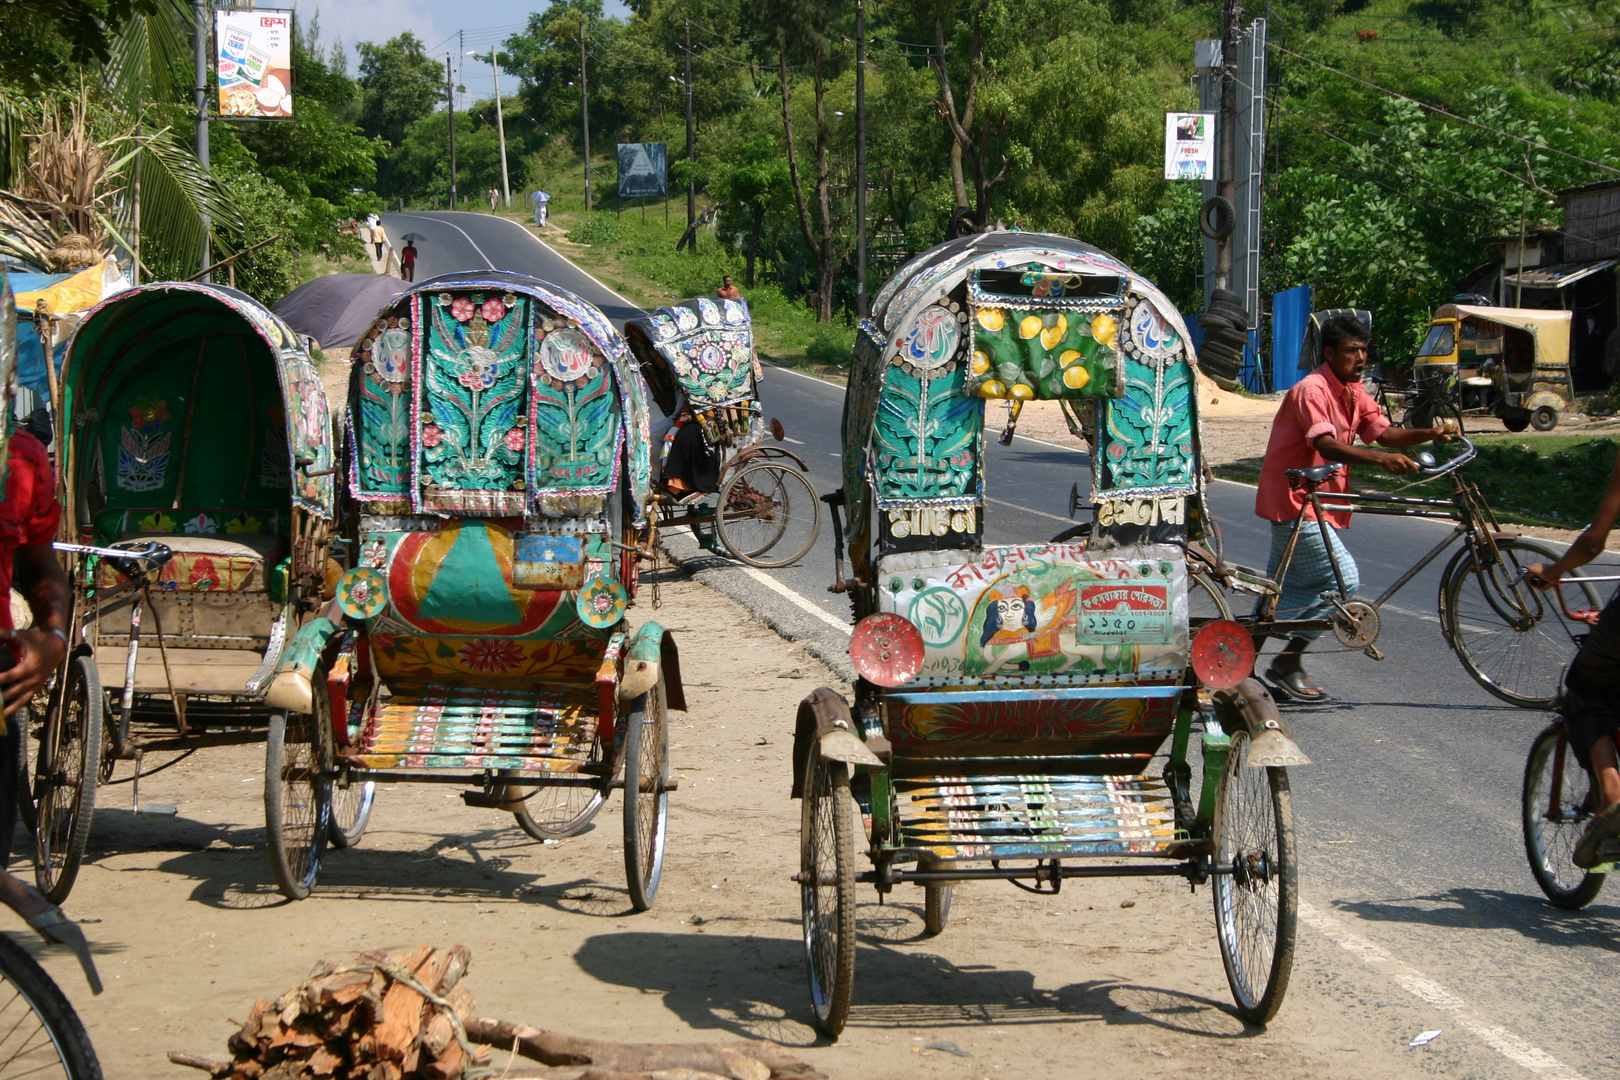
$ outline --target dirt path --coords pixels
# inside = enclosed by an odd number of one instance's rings
[[[657,617],[680,632],[691,712],[675,716],[671,752],[682,786],[673,797],[666,872],[654,911],[630,916],[623,889],[621,803],[615,795],[588,834],[550,846],[530,841],[500,812],[464,807],[454,787],[397,785],[380,791],[373,827],[356,850],[329,853],[315,896],[289,905],[275,891],[263,850],[262,747],[207,750],[142,781],[142,799],[178,803],[178,819],[131,816],[127,783],[104,788],[89,860],[67,907],[97,943],[107,994],[91,999],[69,957],[54,950],[43,959],[83,1014],[109,1075],[125,1080],[192,1075],[165,1062],[170,1048],[217,1054],[256,996],[271,996],[299,980],[319,958],[345,960],[365,948],[465,943],[475,955],[469,980],[482,1012],[585,1035],[632,1040],[700,1040],[727,1035],[773,1038],[797,1047],[833,1078],[1198,1075],[1262,1065],[1270,1076],[1349,1077],[1419,1075],[1423,1055],[1398,1047],[1410,1010],[1340,960],[1344,952],[1304,929],[1291,997],[1270,1031],[1248,1030],[1230,1014],[1207,892],[1168,882],[1070,882],[1060,896],[1032,896],[998,883],[960,888],[946,934],[921,940],[920,890],[902,887],[885,907],[863,888],[855,1011],[839,1043],[819,1043],[808,1025],[796,887],[799,806],[788,798],[791,725],[797,700],[832,674],[702,585],[667,581]],[[1308,858],[1333,850],[1307,843]]]

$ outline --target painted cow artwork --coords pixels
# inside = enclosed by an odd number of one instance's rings
[[[1024,664],[1050,658],[1063,657],[1057,671],[1065,671],[1081,658],[1076,652],[1063,648],[1064,630],[1073,640],[1077,623],[1075,588],[1070,580],[1057,590],[1036,597],[1026,585],[1006,586],[990,590],[983,599],[986,606],[982,631],[978,643],[985,665],[983,676],[991,676],[1009,663]]]

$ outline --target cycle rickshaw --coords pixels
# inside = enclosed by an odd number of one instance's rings
[[[689,410],[707,446],[724,454],[715,503],[683,503],[660,484],[653,493],[653,529],[690,526],[702,542],[711,530],[729,553],[747,564],[763,567],[784,567],[803,557],[813,545],[820,528],[820,504],[806,476],[808,467],[801,457],[764,439],[779,443],[786,437],[782,424],[773,418],[766,424],[756,388],[760,372],[753,348],[749,310],[745,300],[701,297],[662,308],[625,324],[625,335],[655,402],[666,417],[674,418]],[[649,533],[648,546],[657,539]]]
[[[306,896],[316,879],[328,830],[343,826],[334,804],[371,782],[422,782],[464,784],[467,803],[510,810],[536,838],[565,837],[585,827],[614,787],[625,787],[625,861],[632,905],[644,911],[655,898],[662,866],[669,779],[667,708],[685,709],[674,640],[654,621],[633,629],[624,616],[638,585],[637,531],[650,511],[647,391],[624,341],[598,309],[569,292],[533,278],[493,271],[450,275],[415,285],[381,312],[353,353],[348,409],[345,538],[354,555],[328,611],[300,632],[276,677],[270,697],[304,719],[308,737],[279,779],[315,812],[301,823],[304,860],[282,890],[290,897]]]
[[[266,702],[267,690],[285,644],[320,604],[333,526],[335,468],[330,415],[314,364],[298,334],[253,299],[232,289],[192,283],[153,283],[122,291],[89,311],[66,350],[54,407],[63,520],[58,543],[73,582],[72,647],[49,695],[32,790],[37,813],[36,873],[41,891],[58,902],[71,890],[89,835],[98,786],[110,782],[116,761],[134,762],[133,806],[140,812],[138,783],[145,753],[268,740],[268,762],[276,762],[287,734],[284,717]],[[301,810],[280,800],[281,787],[267,783],[266,806],[273,866],[288,859],[276,821]],[[100,671],[122,673],[105,693]]]
[[[1194,355],[1179,314],[1158,289],[1105,252],[1062,236],[1000,232],[953,240],[911,260],[882,288],[857,338],[843,421],[844,489],[852,579],[846,583],[857,620],[850,647],[857,678],[853,705],[824,687],[802,701],[796,720],[793,795],[802,799],[800,888],[809,979],[816,1026],[835,1035],[847,1021],[855,956],[855,883],[871,883],[883,894],[907,882],[924,887],[926,932],[945,928],[954,884],[988,879],[1053,893],[1072,877],[1170,875],[1213,885],[1217,938],[1240,1015],[1260,1023],[1277,1013],[1288,981],[1294,944],[1297,868],[1286,765],[1306,763],[1252,672],[1253,642],[1235,622],[1191,612],[1186,544],[1206,530],[1194,388]],[[985,403],[1059,399],[1092,437],[1094,528],[1086,540],[985,544]],[[856,872],[856,842],[863,841],[873,868]],[[1199,717],[1201,761],[1189,758]]]

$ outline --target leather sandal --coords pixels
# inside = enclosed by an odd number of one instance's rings
[[[1279,672],[1273,664],[1266,672],[1265,678],[1281,701],[1298,701],[1304,703],[1324,702],[1332,700],[1329,694],[1321,687],[1311,683],[1303,668],[1287,672]]]
[[[52,905],[42,912],[28,919],[27,923],[48,942],[64,945],[74,952],[81,965],[93,993],[98,995],[103,992],[103,986],[95,967],[88,942],[78,924],[65,916],[59,907]]]
[[[1608,860],[1601,856],[1606,842],[1620,835],[1620,804],[1615,804],[1591,823],[1572,853],[1572,862],[1579,868],[1588,869]]]

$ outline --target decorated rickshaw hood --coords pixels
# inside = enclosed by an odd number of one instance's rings
[[[65,414],[77,416],[80,405],[75,399],[84,389],[108,382],[126,361],[125,346],[138,337],[153,336],[194,316],[211,316],[245,325],[269,350],[275,364],[287,434],[288,465],[292,479],[292,500],[298,507],[328,520],[334,517],[335,492],[333,427],[328,403],[316,369],[299,335],[274,313],[247,294],[228,287],[188,282],[159,282],[135,286],[106,299],[87,312],[67,347],[61,375]]]
[[[649,314],[626,322],[626,335],[633,350],[643,355],[648,347],[655,351],[685,401],[698,406],[718,406],[753,400],[753,343],[749,308],[745,300],[699,297],[664,306]],[[660,407],[670,411],[674,401],[659,400]],[[655,397],[670,397],[658,394],[654,385]]]
[[[389,318],[422,306],[424,301],[439,294],[482,289],[523,296],[537,301],[569,321],[607,361],[613,373],[617,402],[624,420],[626,474],[624,482],[637,522],[645,519],[650,493],[650,424],[645,383],[624,339],[601,310],[575,293],[543,280],[512,272],[489,270],[443,275],[411,286],[382,309],[371,327],[361,337],[359,346],[363,348]],[[361,354],[357,347],[356,363]]]

